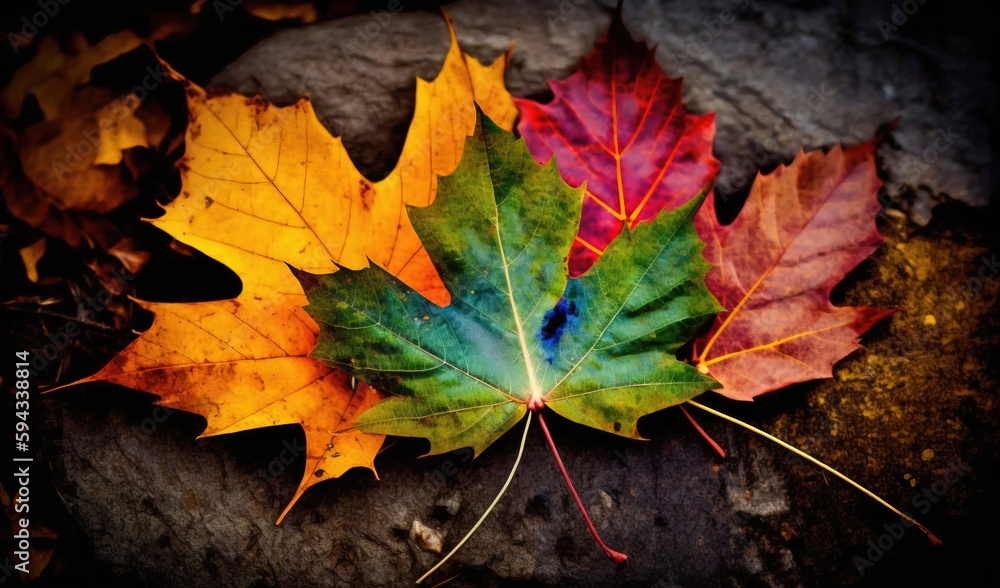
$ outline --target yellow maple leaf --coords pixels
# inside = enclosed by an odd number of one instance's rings
[[[339,476],[352,467],[374,468],[374,459],[385,437],[356,431],[337,431],[383,397],[362,382],[352,388],[350,376],[308,356],[316,343],[319,327],[298,303],[295,297],[259,287],[245,289],[237,299],[194,303],[138,303],[155,314],[154,324],[99,372],[83,381],[110,382],[160,395],[158,404],[202,415],[209,421],[202,437],[286,424],[301,424],[306,434],[306,468],[298,489],[278,520],[279,524],[305,490],[315,484]],[[246,256],[232,265],[243,273],[251,272],[253,260]]]
[[[404,206],[425,206],[433,202],[438,176],[451,174],[460,159],[466,138],[473,133],[476,117],[474,98],[489,117],[509,131],[517,111],[501,80],[509,53],[487,67],[461,52],[451,22],[447,21],[452,42],[440,74],[431,82],[418,80],[415,113],[396,168],[383,180],[372,183],[356,169],[340,139],[332,136],[320,123],[307,97],[285,108],[229,92],[207,92],[171,69],[170,75],[185,84],[191,120],[186,133],[186,153],[181,163],[182,191],[161,216],[151,222],[181,241],[222,262],[243,251],[259,256],[254,278],[282,292],[292,289],[285,263],[314,274],[329,274],[341,266],[353,269],[367,268],[371,260],[440,306],[448,305],[450,296],[411,225]]]
[[[355,169],[339,139],[333,138],[319,122],[306,98],[289,107],[276,107],[261,100],[223,92],[207,92],[164,64],[170,76],[185,84],[190,118],[182,169],[182,193],[154,223],[182,242],[220,260],[239,275],[245,287],[235,300],[178,304],[138,302],[155,315],[154,324],[98,373],[82,381],[108,381],[157,394],[160,404],[201,414],[209,421],[204,435],[214,435],[297,422],[306,430],[306,470],[298,489],[278,523],[307,488],[356,466],[374,470],[373,460],[385,437],[348,429],[353,419],[382,398],[380,393],[311,357],[320,329],[302,307],[308,302],[303,289],[285,263],[315,273],[331,273],[341,266],[364,268],[370,259],[443,305],[450,299],[406,217],[405,205],[426,206],[434,200],[438,175],[449,175],[457,166],[466,139],[476,128],[475,100],[499,124],[510,130],[517,112],[502,82],[509,52],[489,66],[461,53],[449,20],[452,44],[441,72],[433,82],[418,81],[416,112],[398,164],[386,179],[372,184]]]

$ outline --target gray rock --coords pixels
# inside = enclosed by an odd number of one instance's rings
[[[413,545],[423,551],[438,554],[442,553],[444,541],[444,536],[436,529],[425,524],[418,519],[414,519],[409,534],[409,538]]]
[[[996,89],[988,80],[989,63],[959,42],[945,49],[909,35],[919,32],[918,23],[906,23],[884,40],[877,23],[891,19],[890,4],[756,2],[735,0],[665,2],[646,0],[626,3],[625,20],[634,36],[659,46],[658,59],[669,75],[685,77],[685,102],[693,112],[716,112],[717,132],[715,150],[723,165],[716,189],[725,199],[745,191],[759,167],[790,161],[796,151],[869,140],[881,126],[900,118],[891,149],[883,149],[886,202],[898,201],[921,226],[928,222],[930,208],[946,195],[975,206],[984,206],[995,181],[990,175],[991,145],[984,114],[995,108]],[[432,78],[438,71],[449,41],[442,18],[434,13],[401,13],[385,21],[372,16],[359,16],[280,33],[251,49],[214,80],[246,94],[260,93],[269,100],[288,101],[310,94],[323,123],[344,141],[360,168],[374,179],[385,175],[395,163],[412,113],[415,77]],[[513,95],[544,98],[548,91],[545,79],[566,77],[609,24],[611,7],[588,0],[515,1],[481,0],[448,5],[463,48],[483,61],[492,61],[514,41],[513,62],[506,80]]]
[[[215,82],[247,94],[259,93],[269,100],[289,102],[308,94],[322,122],[336,135],[341,137],[359,168],[371,179],[381,178],[395,165],[414,107],[415,78],[433,79],[439,71],[449,44],[446,25],[440,14],[429,12],[407,12],[386,17],[358,16],[282,32],[251,49],[215,78]],[[542,3],[458,3],[447,7],[463,49],[487,64],[498,58],[514,41],[515,52],[507,80],[510,91],[520,97],[546,91],[546,77],[568,75],[611,21],[609,12],[584,2],[570,14],[575,20],[567,27],[545,16],[553,8]]]

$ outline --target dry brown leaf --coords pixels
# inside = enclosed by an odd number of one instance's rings
[[[20,169],[14,168],[10,161],[8,154],[4,153],[0,159],[0,163],[6,172],[0,185],[0,190],[8,210],[13,216],[51,237],[59,239],[75,247],[81,243],[83,236],[79,226],[65,213],[58,209],[44,193],[31,184],[24,176]]]
[[[77,85],[88,82],[93,67],[105,63],[134,49],[144,41],[130,31],[123,31],[108,36],[93,45],[89,45],[81,32],[74,36],[72,48],[69,54],[63,52],[54,36],[45,37],[40,43],[37,55],[15,72],[9,84],[0,94],[0,101],[11,114],[12,119],[20,116],[23,101],[30,95],[35,96],[47,121],[58,117],[61,107]]]
[[[62,115],[55,120],[42,121],[28,128],[18,146],[24,173],[33,184],[47,194],[61,210],[89,210],[102,213],[109,212],[137,194],[137,187],[123,175],[123,167],[97,164],[97,157],[102,139],[102,128],[108,128],[131,114],[113,102],[110,91],[103,88],[87,87],[73,94]],[[106,115],[112,110],[117,112],[109,118],[98,119],[103,111]]]
[[[138,273],[151,257],[151,252],[138,248],[133,238],[129,237],[123,237],[116,242],[110,247],[106,248],[106,252],[117,258],[126,269],[133,274]]]
[[[316,8],[313,4],[306,2],[283,3],[266,0],[261,1],[253,0],[246,0],[243,5],[249,13],[258,18],[274,21],[287,20],[285,19],[296,20],[306,24],[315,22],[318,16]]]
[[[46,248],[46,241],[44,237],[39,239],[35,242],[18,250],[24,264],[29,282],[37,283],[39,279],[37,264],[44,255]]]
[[[122,162],[124,150],[135,147],[150,147],[144,122],[136,116],[136,111],[142,103],[135,94],[129,94],[104,106],[98,110],[95,116],[100,135],[96,146],[95,165],[116,165]]]

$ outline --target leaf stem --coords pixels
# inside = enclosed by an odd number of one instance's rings
[[[874,493],[859,484],[837,470],[789,444],[745,422],[695,402],[688,399],[687,403],[711,414],[745,428],[772,441],[794,453],[808,460],[843,480],[862,492],[905,520],[911,523],[924,533],[934,546],[944,543],[928,529],[911,517],[897,509]]]
[[[602,541],[585,508],[571,480],[555,445],[552,437],[545,423],[543,415],[539,411],[538,416],[539,423],[547,440],[549,446],[553,454],[564,479],[591,533],[607,557],[608,557],[617,564],[624,563],[628,557],[626,554],[616,551],[610,548]]]
[[[680,409],[687,418],[690,423],[704,439],[722,459],[726,459],[726,452],[700,425],[688,411],[682,406],[682,405],[678,405]]]
[[[499,502],[501,498],[508,488],[514,476],[522,457],[532,416],[532,412],[528,411],[526,422],[515,462],[506,481],[493,501],[475,524],[455,547],[450,551],[435,565],[418,579],[416,580],[416,584],[421,584],[426,578],[432,574],[454,555],[476,531]]]

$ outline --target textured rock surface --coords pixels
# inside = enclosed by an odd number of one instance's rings
[[[836,465],[893,503],[919,514],[914,494],[944,488],[920,518],[947,542],[934,550],[912,529],[897,541],[883,527],[895,518],[848,486],[741,429],[696,414],[731,455],[720,463],[674,409],[643,421],[649,443],[632,443],[559,422],[552,425],[570,471],[607,543],[630,554],[630,562],[617,570],[592,543],[537,429],[531,432],[520,471],[496,512],[435,580],[458,576],[448,586],[671,586],[924,585],[935,580],[970,585],[1000,582],[991,563],[998,545],[971,533],[998,519],[997,297],[1000,281],[986,221],[959,203],[950,203],[929,215],[931,196],[945,194],[976,205],[987,202],[989,153],[980,65],[903,35],[902,42],[884,43],[874,22],[890,9],[848,5],[716,3],[629,3],[625,19],[636,33],[661,44],[661,61],[671,75],[683,74],[689,107],[718,113],[717,153],[724,163],[719,192],[736,200],[749,181],[745,161],[769,164],[789,157],[797,148],[868,139],[879,124],[903,116],[895,141],[880,148],[887,174],[916,202],[911,217],[929,226],[921,230],[898,214],[881,221],[889,242],[847,280],[842,303],[900,306],[899,312],[864,338],[867,347],[838,365],[834,380],[798,386],[744,405],[706,399]],[[473,524],[502,483],[516,453],[516,436],[507,436],[473,463],[463,453],[418,461],[421,442],[397,441],[377,460],[381,481],[359,471],[309,491],[280,528],[272,524],[300,478],[302,463],[280,464],[281,450],[302,445],[301,433],[289,427],[195,441],[204,424],[199,417],[153,408],[137,395],[109,387],[93,386],[44,400],[46,456],[103,573],[128,586],[406,586],[437,560],[409,539],[414,519],[442,534],[447,550]],[[409,13],[393,17],[359,53],[343,50],[373,18],[344,19],[278,35],[254,48],[217,78],[221,82],[280,101],[310,93],[325,123],[344,140],[367,172],[386,172],[396,157],[412,107],[413,75],[434,76],[448,42],[442,20],[435,14]],[[609,10],[579,0],[560,3],[480,3],[450,8],[465,49],[490,60],[516,40],[509,85],[517,95],[545,95],[544,77],[566,75],[609,22]],[[927,170],[916,167],[940,127],[960,134]],[[702,44],[696,37],[731,5],[739,17]],[[956,459],[972,467],[949,486],[945,474]],[[810,86],[830,94],[810,108]],[[881,540],[888,554],[869,550]]]
[[[684,76],[686,103],[693,112],[717,112],[716,152],[723,164],[718,191],[726,195],[746,189],[758,167],[790,160],[797,149],[868,140],[880,126],[901,119],[892,148],[883,150],[889,198],[916,201],[913,217],[921,225],[929,220],[929,209],[943,194],[981,207],[997,182],[989,173],[992,144],[987,125],[995,107],[995,88],[986,80],[991,66],[961,35],[926,34],[927,21],[942,15],[916,13],[886,40],[877,22],[892,22],[890,3],[754,2],[747,0],[716,0],[712,2],[664,2],[648,0],[627,3],[624,18],[635,36],[659,45],[658,59],[670,76]],[[247,94],[259,93],[271,100],[291,101],[305,93],[311,96],[324,123],[343,139],[363,170],[377,175],[387,173],[395,161],[412,112],[414,77],[432,78],[438,70],[448,42],[444,21],[434,13],[403,13],[385,21],[361,16],[281,33],[247,52],[215,80]],[[514,41],[513,65],[507,76],[509,89],[517,96],[546,96],[546,78],[566,76],[608,26],[611,8],[585,0],[548,0],[544,2],[465,2],[449,6],[462,47],[483,61],[492,61]],[[967,20],[976,15],[956,10]]]

